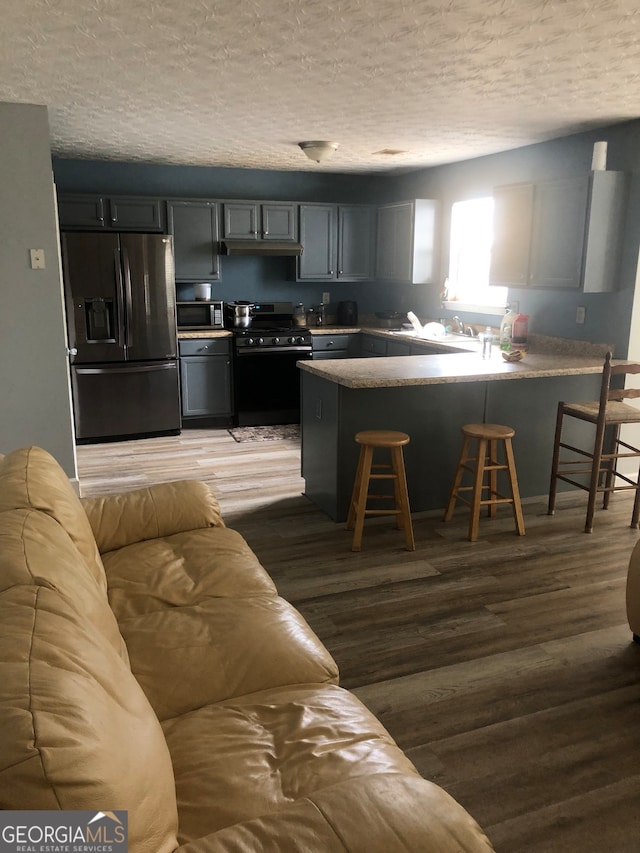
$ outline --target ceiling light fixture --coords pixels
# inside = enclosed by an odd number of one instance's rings
[[[308,158],[319,163],[331,157],[339,146],[339,143],[327,141],[305,141],[297,143],[304,152]]]

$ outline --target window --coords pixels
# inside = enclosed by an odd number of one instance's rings
[[[452,307],[461,307],[461,303],[471,311],[475,308],[486,309],[503,309],[508,299],[508,287],[489,287],[489,275],[493,230],[493,212],[494,202],[492,197],[487,197],[456,202],[452,205],[451,220],[449,273],[446,300],[455,303]]]

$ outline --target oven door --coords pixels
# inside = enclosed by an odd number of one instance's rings
[[[257,351],[246,349],[237,350],[234,365],[234,383],[236,418],[237,425],[266,425],[296,423],[300,423],[300,391],[301,379],[297,362],[311,357],[311,351],[304,352],[287,350],[271,351],[267,349]]]

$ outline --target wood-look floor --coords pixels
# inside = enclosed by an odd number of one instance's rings
[[[443,525],[438,514],[414,514],[416,552],[403,550],[403,536],[388,519],[367,521],[361,554],[350,552],[350,535],[304,498],[297,441],[238,444],[223,430],[193,430],[176,437],[78,447],[82,494],[95,495],[183,477],[202,479],[210,484],[220,501],[227,523],[244,534],[283,595],[302,612],[340,665],[342,685],[353,690],[383,722],[423,775],[444,787],[478,819],[499,853],[571,853],[580,851],[634,853],[640,852],[640,646],[632,644],[625,613],[625,582],[629,555],[640,534],[630,528],[631,499],[616,494],[608,511],[597,512],[593,535],[583,534],[586,492],[561,495],[555,516],[548,517],[544,500],[524,502],[526,536],[517,538],[508,508],[493,521],[482,518],[478,543],[466,541],[467,514],[460,508],[451,524]]]

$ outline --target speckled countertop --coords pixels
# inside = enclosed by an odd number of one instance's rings
[[[316,361],[300,361],[299,366],[302,370],[348,388],[375,388],[485,381],[540,378],[558,376],[596,374],[602,371],[603,359],[601,355],[576,355],[556,353],[541,353],[527,352],[521,362],[506,363],[495,346],[491,359],[483,360],[478,352],[389,357],[362,358]]]
[[[177,336],[178,340],[202,339],[219,338],[230,338],[233,336],[231,331],[220,329],[215,329],[213,330],[185,331],[178,331]]]

